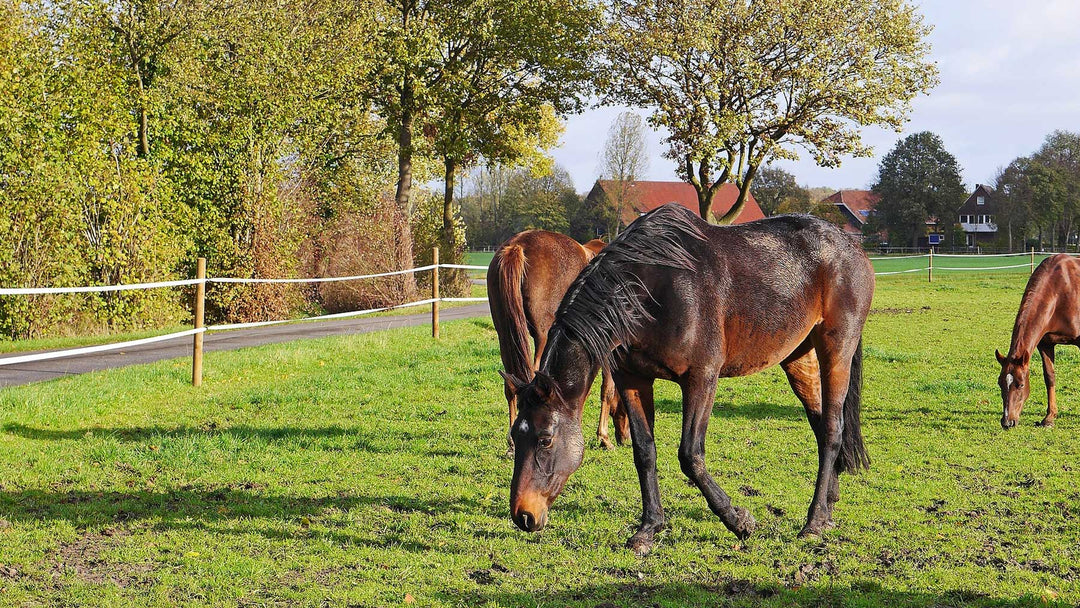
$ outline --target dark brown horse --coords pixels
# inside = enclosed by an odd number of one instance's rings
[[[1061,344],[1080,345],[1080,261],[1063,253],[1046,259],[1036,269],[1028,281],[1014,325],[1008,356],[994,351],[1001,368],[999,381],[1003,402],[1002,427],[1007,429],[1017,425],[1024,404],[1030,393],[1029,374],[1031,355],[1036,347],[1041,356],[1048,401],[1047,414],[1038,425],[1052,427],[1058,412],[1055,390],[1055,346]]]
[[[819,464],[816,487],[802,535],[818,533],[831,522],[832,507],[838,496],[837,473],[869,466],[860,428],[861,337],[875,285],[872,266],[858,244],[835,226],[810,216],[781,216],[736,226],[711,226],[681,206],[669,204],[642,216],[591,262],[570,288],[560,306],[541,363],[531,383],[510,378],[517,388],[520,412],[511,430],[517,447],[510,499],[512,520],[523,530],[536,531],[545,526],[548,509],[582,459],[581,412],[587,386],[602,363],[612,360],[614,379],[630,419],[633,450],[643,501],[642,522],[627,544],[641,555],[651,549],[655,533],[665,525],[655,468],[653,383],[657,378],[675,381],[683,391],[683,419],[679,457],[682,470],[704,495],[711,509],[738,538],[746,538],[757,525],[747,510],[735,506],[706,470],[705,439],[718,377],[744,376],[780,364],[805,410],[817,439]]]
[[[547,341],[548,331],[554,321],[558,305],[567,289],[583,268],[606,244],[597,238],[583,245],[563,234],[540,230],[531,230],[514,235],[498,249],[488,269],[487,280],[488,299],[494,326],[499,337],[501,358],[506,372],[514,377],[531,380]],[[614,423],[617,441],[621,445],[629,436],[629,424],[625,414],[619,407],[614,385],[609,374],[605,372],[602,380],[601,407],[597,436],[604,448],[613,447],[608,434],[609,414]],[[506,383],[505,392],[509,410],[509,422],[513,422],[517,415],[515,391]],[[528,341],[530,334],[536,347],[530,355]],[[513,449],[512,438],[508,435],[509,455]]]

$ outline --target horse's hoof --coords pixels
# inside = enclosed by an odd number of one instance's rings
[[[1054,425],[1054,419],[1049,420],[1045,419],[1038,422],[1034,425],[1038,427],[1048,428],[1052,428]]]
[[[820,536],[825,529],[832,528],[836,525],[831,518],[820,524],[815,524],[807,523],[798,534],[798,538],[807,538]]]
[[[606,450],[612,450],[616,448],[612,443],[609,438],[605,437],[598,437],[599,442],[601,447]]]
[[[740,507],[736,507],[736,519],[734,525],[729,527],[739,540],[745,540],[753,533],[756,528],[756,521],[747,509]]]
[[[633,551],[637,557],[643,557],[649,553],[653,547],[654,541],[654,537],[650,534],[637,533],[630,538],[626,544],[627,548]]]

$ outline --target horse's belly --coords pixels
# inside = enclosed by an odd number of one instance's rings
[[[768,369],[784,361],[808,336],[813,324],[808,323],[799,328],[770,334],[757,334],[749,336],[741,336],[733,340],[731,335],[727,336],[720,373],[720,377],[733,377],[750,375]]]

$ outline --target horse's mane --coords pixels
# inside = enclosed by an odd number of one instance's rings
[[[654,320],[645,303],[651,297],[645,285],[631,269],[635,265],[659,266],[676,269],[693,270],[698,260],[683,245],[683,238],[705,240],[696,214],[678,204],[670,203],[639,217],[610,244],[597,254],[570,286],[558,309],[552,331],[561,331],[581,344],[592,364],[611,363],[611,345],[616,342],[626,344],[643,322]]]

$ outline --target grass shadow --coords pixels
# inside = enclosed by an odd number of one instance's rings
[[[751,420],[777,419],[792,420],[805,420],[805,415],[803,409],[799,407],[759,401],[754,403],[732,403],[718,402],[714,403],[712,416],[714,419],[721,418],[739,418]],[[659,398],[654,401],[656,411],[667,414],[681,414],[683,408],[681,399],[663,399]]]
[[[452,605],[488,605],[530,607],[551,606],[576,606],[592,608],[701,606],[806,607],[857,606],[866,608],[877,607],[984,607],[1013,608],[1042,606],[1063,607],[1069,605],[1046,598],[1027,595],[1016,598],[995,598],[975,590],[956,589],[939,592],[903,592],[884,589],[877,581],[861,580],[847,586],[833,584],[828,579],[789,587],[776,584],[761,584],[750,581],[717,576],[711,580],[691,583],[674,582],[651,584],[634,581],[634,572],[617,573],[626,577],[628,582],[584,586],[554,593],[539,595],[525,591],[486,592],[483,583],[496,584],[516,574],[495,565],[483,576],[471,575],[472,580],[482,582],[479,590],[462,594],[444,593],[437,597]]]

